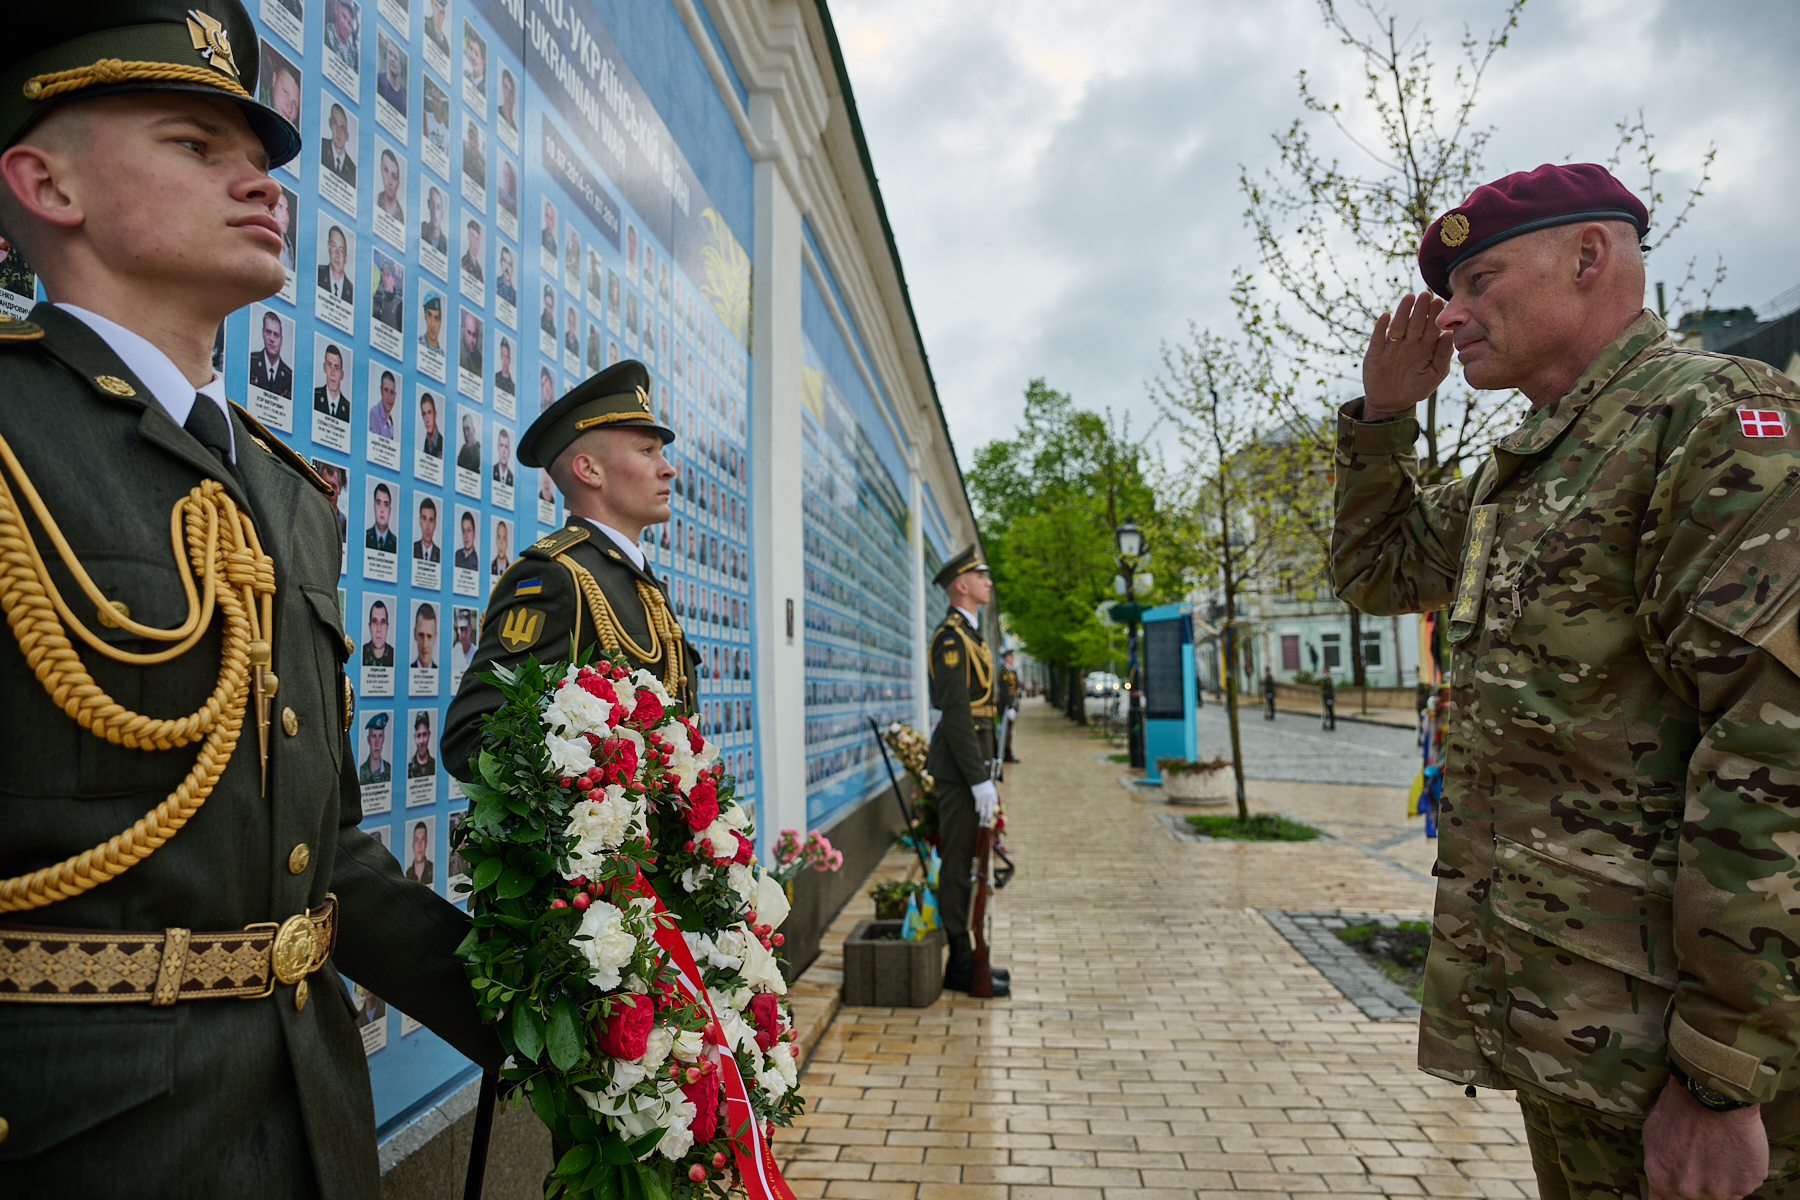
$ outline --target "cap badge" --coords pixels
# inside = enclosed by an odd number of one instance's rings
[[[208,14],[197,9],[189,9],[187,27],[194,48],[209,65],[235,78],[240,75],[229,42],[229,36],[221,22]]]
[[[1462,245],[1468,238],[1470,231],[1470,223],[1465,215],[1458,213],[1451,213],[1444,218],[1440,227],[1440,239],[1445,246],[1453,248]]]
[[[650,404],[648,395],[646,391],[642,386],[636,388],[636,397],[641,409],[646,413],[650,413]]]

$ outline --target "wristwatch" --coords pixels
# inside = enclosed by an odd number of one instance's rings
[[[1714,1112],[1727,1112],[1750,1106],[1750,1102],[1740,1101],[1707,1087],[1691,1077],[1676,1064],[1670,1062],[1670,1071],[1674,1079],[1703,1107]]]

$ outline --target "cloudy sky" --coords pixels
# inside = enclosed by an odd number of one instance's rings
[[[1323,26],[1316,0],[832,0],[832,10],[950,428],[966,468],[976,447],[1015,428],[1027,379],[1040,375],[1084,405],[1152,415],[1145,384],[1159,371],[1159,344],[1182,337],[1189,320],[1229,333],[1231,270],[1256,265],[1238,188],[1239,167],[1274,166],[1271,134],[1302,114],[1294,79],[1304,69],[1320,93],[1353,106],[1360,98],[1360,59]],[[1491,177],[1553,161],[1604,161],[1618,141],[1614,123],[1642,108],[1657,141],[1666,198],[1690,186],[1709,142],[1719,149],[1712,180],[1691,224],[1650,260],[1650,279],[1678,283],[1691,255],[1708,267],[1722,253],[1730,273],[1714,304],[1758,306],[1800,283],[1800,76],[1792,62],[1800,39],[1800,6],[1789,0],[1534,0],[1489,74],[1479,114],[1496,129],[1485,159]],[[1386,10],[1452,59],[1466,19],[1480,35],[1505,8],[1493,0],[1449,6],[1402,0]],[[1321,147],[1361,170],[1370,163],[1351,142],[1318,126]]]

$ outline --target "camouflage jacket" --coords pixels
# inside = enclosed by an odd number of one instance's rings
[[[1433,486],[1418,485],[1413,418],[1363,423],[1358,400],[1340,413],[1333,581],[1339,595],[1372,615],[1448,609],[1450,712],[1433,930],[1419,1043],[1422,1069],[1451,1080],[1505,1088],[1521,1083],[1627,1118],[1648,1112],[1673,1057],[1691,1076],[1737,1099],[1761,1101],[1771,1138],[1800,1130],[1800,692],[1800,388],[1762,363],[1674,349],[1660,320],[1647,311],[1601,354],[1565,396],[1530,415],[1472,476]]]

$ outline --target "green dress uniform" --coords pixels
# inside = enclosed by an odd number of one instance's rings
[[[241,408],[228,414],[210,396],[159,397],[81,318],[42,304],[25,321],[0,324],[0,604],[12,620],[0,643],[0,707],[8,721],[0,762],[0,1189],[7,1194],[375,1198],[380,1187],[367,1065],[342,970],[490,1069],[502,1058],[454,955],[468,922],[450,903],[404,879],[395,857],[364,832],[348,723],[352,701],[343,667],[351,648],[337,604],[340,541],[327,485]],[[101,85],[111,94],[155,88],[230,97],[278,165],[298,152],[298,132],[255,101],[257,33],[237,0],[99,0],[12,11],[0,57],[0,143],[13,144],[42,110]],[[172,544],[171,513],[182,506],[189,546],[212,546],[211,565]],[[194,402],[185,428],[161,400]],[[212,583],[210,603],[186,591],[195,578]]]
[[[1436,870],[1438,890],[1421,1020],[1420,1067],[1447,1080],[1519,1090],[1533,1128],[1589,1130],[1556,1142],[1591,1160],[1564,1168],[1633,1196],[1642,1170],[1641,1124],[1674,1066],[1730,1100],[1759,1102],[1771,1144],[1771,1180],[1800,1176],[1800,985],[1795,976],[1800,838],[1800,401],[1800,387],[1761,363],[1674,348],[1661,320],[1647,310],[1596,358],[1565,396],[1535,411],[1467,478],[1420,486],[1413,418],[1363,422],[1359,400],[1340,410],[1332,571],[1337,594],[1374,615],[1448,609],[1450,718]]]
[[[252,715],[205,805],[158,849],[116,877],[74,897],[0,917],[0,1175],[13,1195],[183,1194],[372,1197],[378,1192],[374,1115],[365,1058],[341,970],[488,1067],[498,1066],[499,1044],[479,1020],[455,950],[467,921],[449,902],[403,879],[399,862],[358,825],[362,817],[344,664],[350,649],[336,598],[340,549],[332,504],[306,465],[239,409],[232,423],[237,456],[231,472],[167,413],[96,333],[62,310],[42,304],[30,315],[42,337],[0,342],[0,432],[92,582],[136,621],[165,628],[181,625],[189,607],[170,543],[170,509],[204,480],[215,479],[252,518],[274,568],[271,666],[280,682],[272,699],[266,790]],[[193,746],[148,752],[96,738],[50,698],[13,636],[0,637],[0,705],[10,724],[0,759],[0,877],[18,877],[80,854],[129,828],[175,789],[197,760]],[[307,977],[309,1000],[299,1007],[299,985],[277,983],[266,997],[71,1002],[86,990],[138,996],[174,951],[166,940],[137,953],[48,951],[26,926],[103,931],[232,931],[322,908],[335,896],[335,950]],[[218,619],[190,650],[164,665],[131,665],[79,647],[96,684],[128,709],[174,715],[198,710],[219,681],[222,635]],[[145,654],[165,647],[103,623],[29,509],[24,521],[61,593],[115,650]],[[204,983],[208,964],[189,954],[188,973]],[[17,496],[21,479],[8,469],[3,477]]]
[[[493,588],[476,649],[445,719],[440,751],[448,772],[466,781],[475,778],[471,762],[479,748],[482,719],[503,705],[501,689],[481,678],[498,666],[512,667],[531,657],[542,663],[566,661],[584,651],[591,663],[602,651],[623,650],[630,662],[657,675],[671,695],[691,705],[697,700],[698,653],[684,637],[669,605],[666,584],[645,567],[639,568],[596,524],[572,515],[563,528],[528,546]],[[668,445],[675,433],[654,422],[648,407],[648,372],[641,362],[626,359],[577,386],[544,411],[520,439],[518,458],[527,467],[548,467],[578,436],[594,428],[640,427],[659,434]]]
[[[1004,719],[1016,706],[1019,691],[1017,675],[1013,668],[1002,662],[999,666],[999,694],[996,707],[996,719]],[[1005,762],[1017,761],[1012,755],[1013,722],[1007,719],[1005,727],[1004,745],[1000,747]]]
[[[992,655],[978,627],[953,607],[932,633],[928,657],[930,705],[941,713],[929,744],[925,769],[932,775],[939,812],[941,862],[938,891],[939,915],[951,943],[951,973],[968,956],[972,862],[979,823],[972,788],[992,779],[997,694]],[[940,587],[969,570],[986,570],[972,547],[946,564],[937,577]]]

